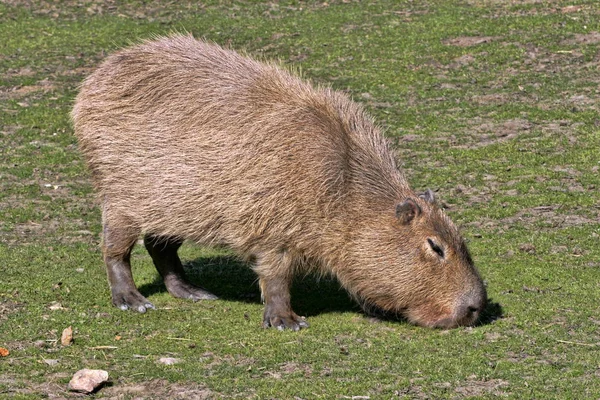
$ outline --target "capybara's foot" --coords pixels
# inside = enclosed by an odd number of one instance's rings
[[[145,246],[151,256],[156,267],[163,278],[166,288],[171,295],[177,298],[189,299],[193,301],[204,300],[213,300],[218,298],[215,295],[200,287],[187,282],[184,270],[180,260],[176,252],[183,242],[181,239],[166,237],[157,237],[150,235],[145,235],[144,240]]]
[[[289,329],[293,331],[298,331],[303,328],[307,328],[309,325],[306,321],[305,317],[298,316],[292,311],[285,313],[278,314],[274,312],[267,306],[265,310],[263,321],[263,327],[266,328],[272,327],[281,330]]]
[[[122,310],[127,310],[131,309],[140,313],[145,313],[149,309],[155,309],[155,306],[150,302],[136,290],[117,291],[113,290],[112,297],[112,301],[114,305]]]
[[[219,298],[206,290],[198,286],[193,285],[181,279],[168,279],[164,281],[167,289],[172,296],[179,298],[188,299],[193,301],[206,300],[214,300]]]
[[[289,289],[290,283],[290,277],[286,275],[280,276],[270,276],[260,278],[259,283],[265,303],[265,308],[263,316],[263,328],[272,327],[281,330],[289,329],[293,331],[297,331],[301,329],[309,326],[304,317],[301,317],[294,313],[290,304],[290,293]],[[280,264],[283,263],[287,268],[291,268],[291,259],[282,253],[275,261]],[[265,257],[263,260],[263,265],[256,268],[259,275],[266,269],[270,268],[272,270],[274,267],[264,263],[269,259]]]

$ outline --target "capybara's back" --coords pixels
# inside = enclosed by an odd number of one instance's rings
[[[475,322],[485,303],[485,291],[458,230],[437,206],[430,191],[419,196],[411,190],[398,168],[383,136],[363,110],[344,95],[326,88],[315,88],[274,64],[262,63],[229,50],[186,36],[179,35],[143,43],[113,54],[83,84],[72,114],[79,145],[88,163],[103,210],[103,252],[115,306],[143,311],[153,306],[135,289],[129,263],[130,251],[140,234],[171,294],[195,300],[216,298],[211,293],[187,282],[177,251],[183,240],[228,247],[254,265],[266,304],[264,326],[297,329],[308,325],[290,309],[289,287],[293,274],[311,270],[336,275],[344,287],[365,306],[404,315],[411,321],[426,326],[450,327]]]

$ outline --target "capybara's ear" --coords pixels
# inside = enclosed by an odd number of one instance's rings
[[[435,196],[434,192],[430,189],[427,189],[424,193],[420,194],[419,197],[427,202],[432,204],[435,203]]]
[[[401,223],[405,225],[410,223],[413,219],[421,213],[421,209],[417,203],[411,198],[407,198],[401,203],[396,206],[396,216]]]

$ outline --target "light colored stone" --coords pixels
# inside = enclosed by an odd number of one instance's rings
[[[91,393],[99,387],[104,383],[108,381],[108,372],[101,370],[82,369],[76,372],[69,383],[68,388],[71,391],[86,393]]]
[[[73,341],[73,330],[71,326],[68,326],[70,327],[64,329],[61,336],[61,342],[62,346],[70,346]]]
[[[178,363],[182,361],[181,360],[176,358],[168,357],[163,357],[159,359],[159,363],[161,363],[165,365],[173,365]]]

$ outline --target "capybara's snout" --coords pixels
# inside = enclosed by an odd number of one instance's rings
[[[485,289],[482,285],[481,287],[471,291],[462,296],[458,301],[450,315],[441,318],[434,322],[433,321],[432,328],[450,329],[460,326],[471,326],[477,323],[487,304],[487,297]]]

